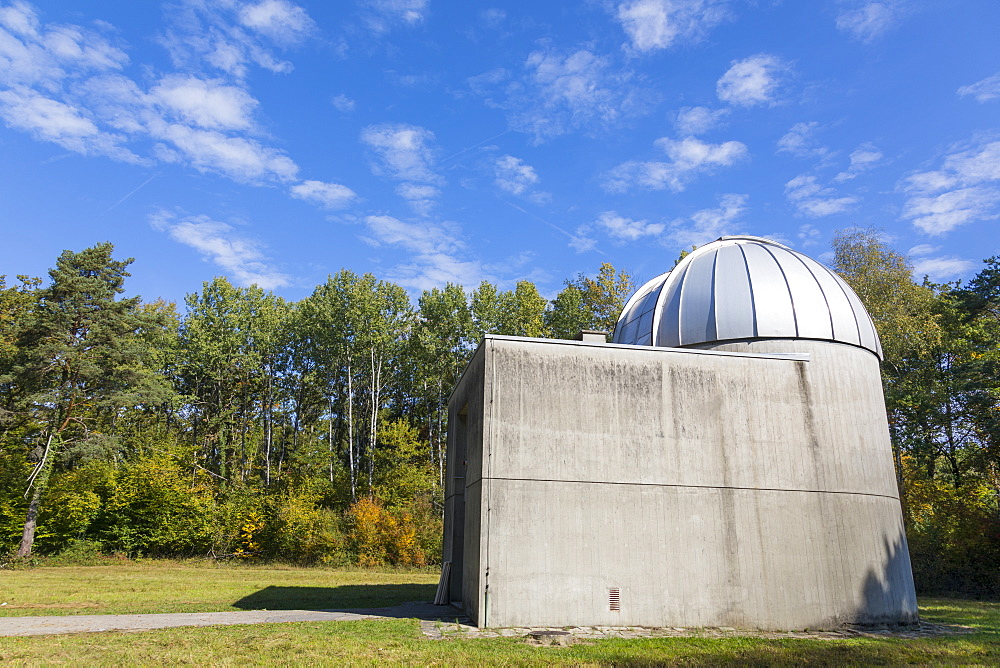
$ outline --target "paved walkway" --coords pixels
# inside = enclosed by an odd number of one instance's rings
[[[458,638],[525,637],[547,631],[567,632],[569,642],[607,638],[672,637],[713,637],[746,636],[776,639],[841,639],[855,637],[888,637],[911,638],[968,633],[973,630],[967,627],[921,623],[916,627],[901,629],[844,629],[837,631],[797,632],[769,632],[740,630],[728,627],[692,629],[679,628],[599,627],[477,629],[456,607],[437,606],[427,602],[412,602],[390,607],[366,609],[309,611],[305,610],[265,610],[193,613],[0,617],[0,636],[28,636],[109,631],[138,631],[165,628],[291,622],[346,621],[392,618],[415,618],[421,620],[422,635],[431,639],[444,640]]]
[[[343,621],[386,618],[417,618],[429,623],[438,620],[454,622],[462,617],[461,613],[449,606],[436,606],[429,603],[408,603],[393,607],[369,609],[308,611],[304,610],[264,610],[192,613],[141,614],[0,617],[0,636],[26,636],[109,631],[136,631],[174,627],[252,624],[286,622]]]

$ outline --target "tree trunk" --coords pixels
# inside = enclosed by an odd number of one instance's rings
[[[382,360],[380,355],[376,358],[374,346],[370,351],[371,362],[370,411],[368,442],[368,492],[370,496],[373,492],[373,476],[377,434],[378,418],[378,412],[380,400],[380,387]]]
[[[327,433],[328,445],[329,469],[329,482],[334,483],[334,463],[335,459],[334,448],[333,430],[334,414],[334,405],[333,396],[328,397],[329,412]]]
[[[20,558],[25,558],[31,555],[35,535],[38,511],[40,503],[41,491],[41,486],[36,484],[33,489],[32,495],[27,512],[20,545],[16,554]]]
[[[271,462],[272,436],[272,427],[273,423],[272,410],[273,401],[272,390],[272,376],[269,372],[267,381],[264,414],[265,423],[264,436],[264,478],[265,486],[270,486],[271,478]]]
[[[350,360],[348,357],[347,370],[348,392],[348,454],[351,494],[351,499],[352,503],[356,501],[356,477],[354,453],[353,414],[353,407],[354,399],[353,395],[352,374]]]
[[[18,558],[25,558],[31,555],[36,529],[41,496],[47,484],[50,468],[49,454],[53,435],[49,434],[46,445],[39,463],[31,476],[28,483],[32,493],[25,519],[21,542],[16,554]]]

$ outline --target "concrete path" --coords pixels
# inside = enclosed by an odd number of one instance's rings
[[[387,618],[416,618],[427,621],[444,620],[455,622],[462,614],[450,606],[436,606],[429,603],[416,602],[392,607],[369,609],[308,611],[304,610],[260,610],[221,612],[109,615],[87,615],[0,617],[0,636],[26,636],[106,631],[136,631],[174,627],[252,624],[287,622],[340,621]]]
[[[814,639],[829,640],[862,637],[896,637],[905,639],[969,633],[975,629],[954,625],[939,625],[922,622],[916,627],[896,630],[882,629],[799,632],[767,632],[720,628],[687,629],[683,628],[599,627],[477,629],[456,607],[435,605],[425,602],[412,602],[386,608],[312,611],[302,610],[262,610],[196,613],[0,617],[0,636],[27,636],[108,631],[138,631],[174,627],[181,627],[292,622],[339,621],[394,618],[415,618],[421,620],[421,633],[429,639],[442,640],[461,638],[524,637],[540,630],[568,631],[571,642],[609,638],[687,637],[711,637],[749,636],[772,639]]]

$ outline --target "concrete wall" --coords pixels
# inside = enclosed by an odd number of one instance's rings
[[[900,623],[916,619],[916,606],[890,451],[877,360],[870,352],[847,345],[797,340],[727,344],[722,353],[501,337],[485,339],[451,398],[444,558],[455,562],[452,598],[460,591],[466,612],[481,626],[603,625],[728,626],[780,629],[836,627],[845,623]],[[611,589],[620,592],[620,610],[610,609]]]

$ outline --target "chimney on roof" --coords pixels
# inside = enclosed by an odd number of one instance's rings
[[[581,330],[577,335],[575,340],[586,342],[598,342],[603,343],[607,342],[607,332],[595,330]]]

